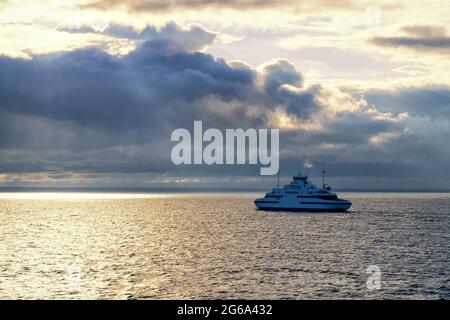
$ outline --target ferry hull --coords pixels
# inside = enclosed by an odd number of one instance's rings
[[[330,204],[322,203],[324,204],[306,205],[298,204],[298,205],[278,203],[264,203],[264,200],[259,200],[261,201],[255,200],[255,205],[259,210],[272,211],[283,211],[306,212],[345,212],[351,207],[352,203],[347,201],[339,204]]]
[[[291,208],[287,207],[285,208],[265,207],[261,207],[257,206],[258,210],[265,211],[280,211],[299,212],[344,212],[348,210],[349,209],[333,208],[326,209],[306,208]]]

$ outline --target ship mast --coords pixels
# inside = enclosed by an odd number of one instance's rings
[[[325,170],[322,170],[322,188],[325,189]]]
[[[278,183],[277,181],[277,186],[279,189],[280,185],[280,170],[278,170],[277,177]]]

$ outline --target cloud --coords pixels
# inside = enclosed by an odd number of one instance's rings
[[[370,39],[370,42],[378,46],[400,48],[406,48],[417,51],[435,52],[448,54],[450,51],[450,39],[445,28],[440,26],[410,26],[400,29],[406,34],[401,36],[389,37],[374,37]]]
[[[450,160],[450,154],[438,149],[436,141],[422,131],[430,122],[419,113],[410,117],[401,114],[406,105],[395,109],[384,107],[380,109],[371,102],[319,84],[305,85],[304,76],[295,65],[285,59],[275,59],[254,68],[242,62],[229,62],[198,51],[207,40],[199,40],[197,36],[207,31],[174,27],[153,31],[150,39],[140,41],[136,49],[124,55],[116,56],[94,47],[34,56],[28,60],[0,56],[0,171],[13,181],[13,175],[47,174],[50,181],[73,183],[75,175],[80,182],[98,181],[99,175],[106,181],[127,181],[131,185],[138,174],[156,175],[166,182],[178,176],[194,182],[190,177],[221,177],[222,181],[231,177],[252,177],[257,174],[257,167],[209,167],[205,166],[175,167],[170,160],[170,133],[177,128],[192,128],[193,120],[202,120],[206,128],[254,128],[281,127],[282,172],[294,171],[307,159],[318,168],[326,166],[343,176],[364,172],[362,180],[375,174],[389,180],[392,173],[406,162],[408,170],[399,170],[400,174],[407,175],[414,169]],[[446,138],[448,134],[447,122],[441,121],[432,133]],[[419,141],[418,148],[407,145]]]
[[[373,39],[373,43],[383,46],[398,47],[405,47],[412,48],[416,50],[425,49],[443,49],[448,50],[450,47],[450,37],[423,38],[394,37],[377,37]]]
[[[430,25],[430,26],[425,25],[419,26],[421,25],[417,25],[415,26],[406,26],[402,28],[404,32],[414,36],[433,38],[436,37],[445,37],[447,32],[445,27],[437,25],[435,26]]]
[[[402,88],[394,90],[377,90],[373,89],[365,92],[365,97],[369,104],[376,105],[378,110],[385,112],[389,112],[394,114],[398,114],[406,112],[412,116],[427,117],[434,119],[450,119],[450,87],[434,85],[435,86]]]
[[[273,9],[283,7],[295,7],[308,8],[309,10],[318,9],[318,7],[329,7],[335,9],[352,9],[359,6],[356,1],[344,0],[337,1],[325,0],[318,0],[308,3],[291,0],[222,0],[159,0],[129,0],[125,1],[113,0],[95,0],[83,6],[84,8],[97,9],[102,10],[120,7],[126,7],[129,11],[146,12],[156,12],[180,10],[196,10],[208,8],[221,9],[246,10]]]
[[[169,22],[159,29],[154,26],[147,26],[141,30],[137,30],[131,26],[112,23],[103,28],[98,30],[91,26],[82,25],[78,27],[68,26],[61,26],[57,30],[72,33],[87,33],[98,34],[116,38],[120,38],[137,41],[146,41],[147,47],[154,43],[158,43],[154,48],[159,48],[160,44],[165,44],[165,52],[169,51],[174,52],[184,51],[189,52],[202,51],[218,37],[217,33],[208,31],[198,25],[192,24],[185,26],[173,22]]]
[[[263,64],[259,67],[261,75],[262,84],[267,91],[273,93],[282,85],[285,84],[300,87],[303,85],[303,79],[301,74],[293,64],[286,60],[280,59],[276,59]]]

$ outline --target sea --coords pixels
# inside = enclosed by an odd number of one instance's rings
[[[340,193],[340,197],[353,201],[351,209],[344,213],[304,213],[259,211],[255,207],[252,200],[264,194],[239,192],[181,193],[160,192],[150,193],[119,192],[0,192],[0,299],[450,299],[450,193]]]

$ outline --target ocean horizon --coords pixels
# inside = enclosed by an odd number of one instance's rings
[[[114,187],[97,186],[93,187],[87,186],[79,186],[75,187],[67,186],[50,187],[46,186],[0,186],[0,193],[21,192],[62,192],[103,193],[107,192],[116,193],[196,193],[265,193],[269,191],[268,188],[264,187],[256,188],[234,188],[230,187],[226,188],[210,187],[128,187],[112,186]],[[395,188],[391,189],[379,188],[335,188],[333,192],[371,193],[441,193],[443,194],[450,193],[450,189],[409,189]]]

